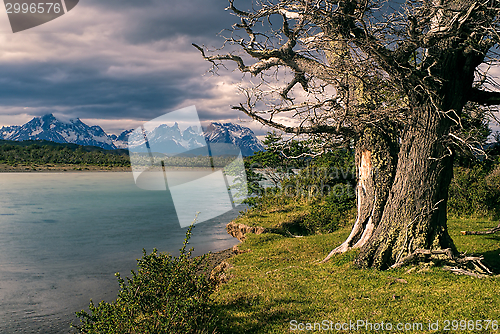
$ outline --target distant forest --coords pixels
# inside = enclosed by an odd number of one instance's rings
[[[115,167],[125,167],[130,166],[130,161],[127,150],[122,149],[114,150],[105,150],[101,148],[92,146],[84,146],[73,144],[64,144],[47,141],[14,141],[0,140],[0,164],[6,164],[11,166],[24,165],[70,164]]]
[[[128,149],[107,150],[93,146],[83,146],[75,144],[59,143],[47,141],[14,141],[0,140],[0,164],[5,164],[11,166],[25,165],[29,166],[36,165],[40,166],[53,165],[69,165],[90,166],[113,167],[130,167],[130,159]],[[200,156],[180,156],[167,157],[161,157],[167,167],[208,167],[212,164],[216,167],[224,167],[233,161],[235,157],[218,156],[211,158]],[[135,163],[139,163],[150,164],[150,156],[147,154],[135,156]],[[159,165],[162,164],[156,160],[160,157],[155,156],[155,163]]]

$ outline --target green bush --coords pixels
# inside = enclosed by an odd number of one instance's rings
[[[152,253],[147,255],[145,250],[142,258],[138,260],[138,268],[137,272],[132,271],[132,278],[126,278],[127,282],[117,273],[120,289],[117,300],[111,303],[102,301],[96,307],[91,300],[89,307],[90,314],[83,310],[76,313],[82,324],[75,327],[82,333],[96,334],[123,333],[166,333],[170,334],[185,333],[213,333],[214,320],[209,307],[210,296],[215,288],[215,282],[206,275],[207,265],[207,255],[192,259],[191,255],[192,249],[186,250],[193,226],[187,230],[183,246],[180,251],[179,257],[174,257],[168,254],[158,253],[155,248]]]
[[[309,211],[303,219],[302,225],[311,233],[330,233],[345,225],[348,221],[355,213],[354,211],[355,207],[355,199],[347,194],[339,196],[332,194],[323,199],[314,201],[309,207]]]
[[[500,164],[493,168],[488,168],[478,164],[470,168],[458,167],[454,168],[454,177],[451,183],[449,190],[448,210],[451,215],[459,217],[474,217],[500,216]]]
[[[289,204],[294,199],[290,196],[284,196],[279,188],[274,188],[270,187],[265,189],[260,196],[247,199],[246,203],[254,207],[257,211],[261,210],[265,210],[271,208],[276,208],[285,206]]]
[[[286,221],[281,227],[292,233],[306,234],[323,233],[330,233],[342,226],[351,218],[355,202],[355,195],[354,191],[356,184],[354,164],[354,156],[350,150],[339,150],[332,152],[326,153],[308,162],[306,166],[296,174],[290,175],[283,180],[278,187],[268,187],[257,196],[249,198],[246,202],[252,206],[251,212],[283,212],[298,208],[305,208],[305,210],[300,209],[301,214],[294,217],[292,221]]]

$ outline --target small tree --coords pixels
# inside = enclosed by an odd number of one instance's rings
[[[285,140],[282,135],[274,131],[267,134],[263,142],[267,150],[257,152],[251,157],[248,160],[250,167],[254,169],[259,169],[266,179],[272,182],[274,187],[278,187],[284,179],[293,173],[293,169],[299,168],[305,166],[306,162],[304,157],[307,157],[310,152],[307,142],[293,140]]]

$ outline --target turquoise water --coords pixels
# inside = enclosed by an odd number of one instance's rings
[[[149,252],[154,248],[177,255],[185,235],[186,228],[180,228],[169,191],[144,191],[135,186],[131,173],[0,173],[0,333],[69,333],[69,322],[79,323],[74,316],[75,311],[87,308],[90,299],[112,301],[116,296],[118,287],[114,273],[119,272],[126,275],[135,267],[137,258],[141,258],[143,247]],[[238,242],[225,232],[225,225],[237,215],[237,209],[209,221],[196,225],[190,244],[197,254],[229,248]]]

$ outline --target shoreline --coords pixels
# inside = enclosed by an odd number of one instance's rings
[[[129,166],[120,166],[114,167],[104,166],[100,166],[70,165],[72,164],[64,165],[44,165],[46,166],[38,165],[30,166],[24,165],[12,166],[4,164],[0,164],[0,173],[68,173],[73,172],[77,173],[88,172],[132,172],[132,168]],[[210,170],[210,168],[196,167],[169,167],[169,170],[182,171],[203,171]]]
[[[209,263],[207,271],[209,275],[213,274],[214,269],[220,265],[228,259],[229,259],[236,255],[248,252],[240,250],[238,246],[244,241],[245,235],[249,233],[258,234],[266,233],[267,231],[261,227],[256,230],[256,229],[243,224],[234,224],[235,220],[231,220],[230,222],[226,224],[226,232],[235,239],[240,242],[230,248],[215,252],[211,253],[210,252],[204,253],[205,255],[210,253],[208,261]],[[220,274],[220,271],[219,272],[214,274]],[[224,268],[220,269],[221,270],[224,271]]]
[[[117,167],[97,166],[74,165],[70,164],[64,165],[22,165],[12,166],[5,164],[0,164],[0,173],[21,173],[58,172],[132,172],[131,167],[125,167],[121,166]]]
[[[208,261],[208,267],[206,273],[206,274],[210,275],[214,269],[226,260],[234,256],[235,254],[233,248],[229,248],[224,250],[212,253],[208,252],[204,254],[209,254]]]

